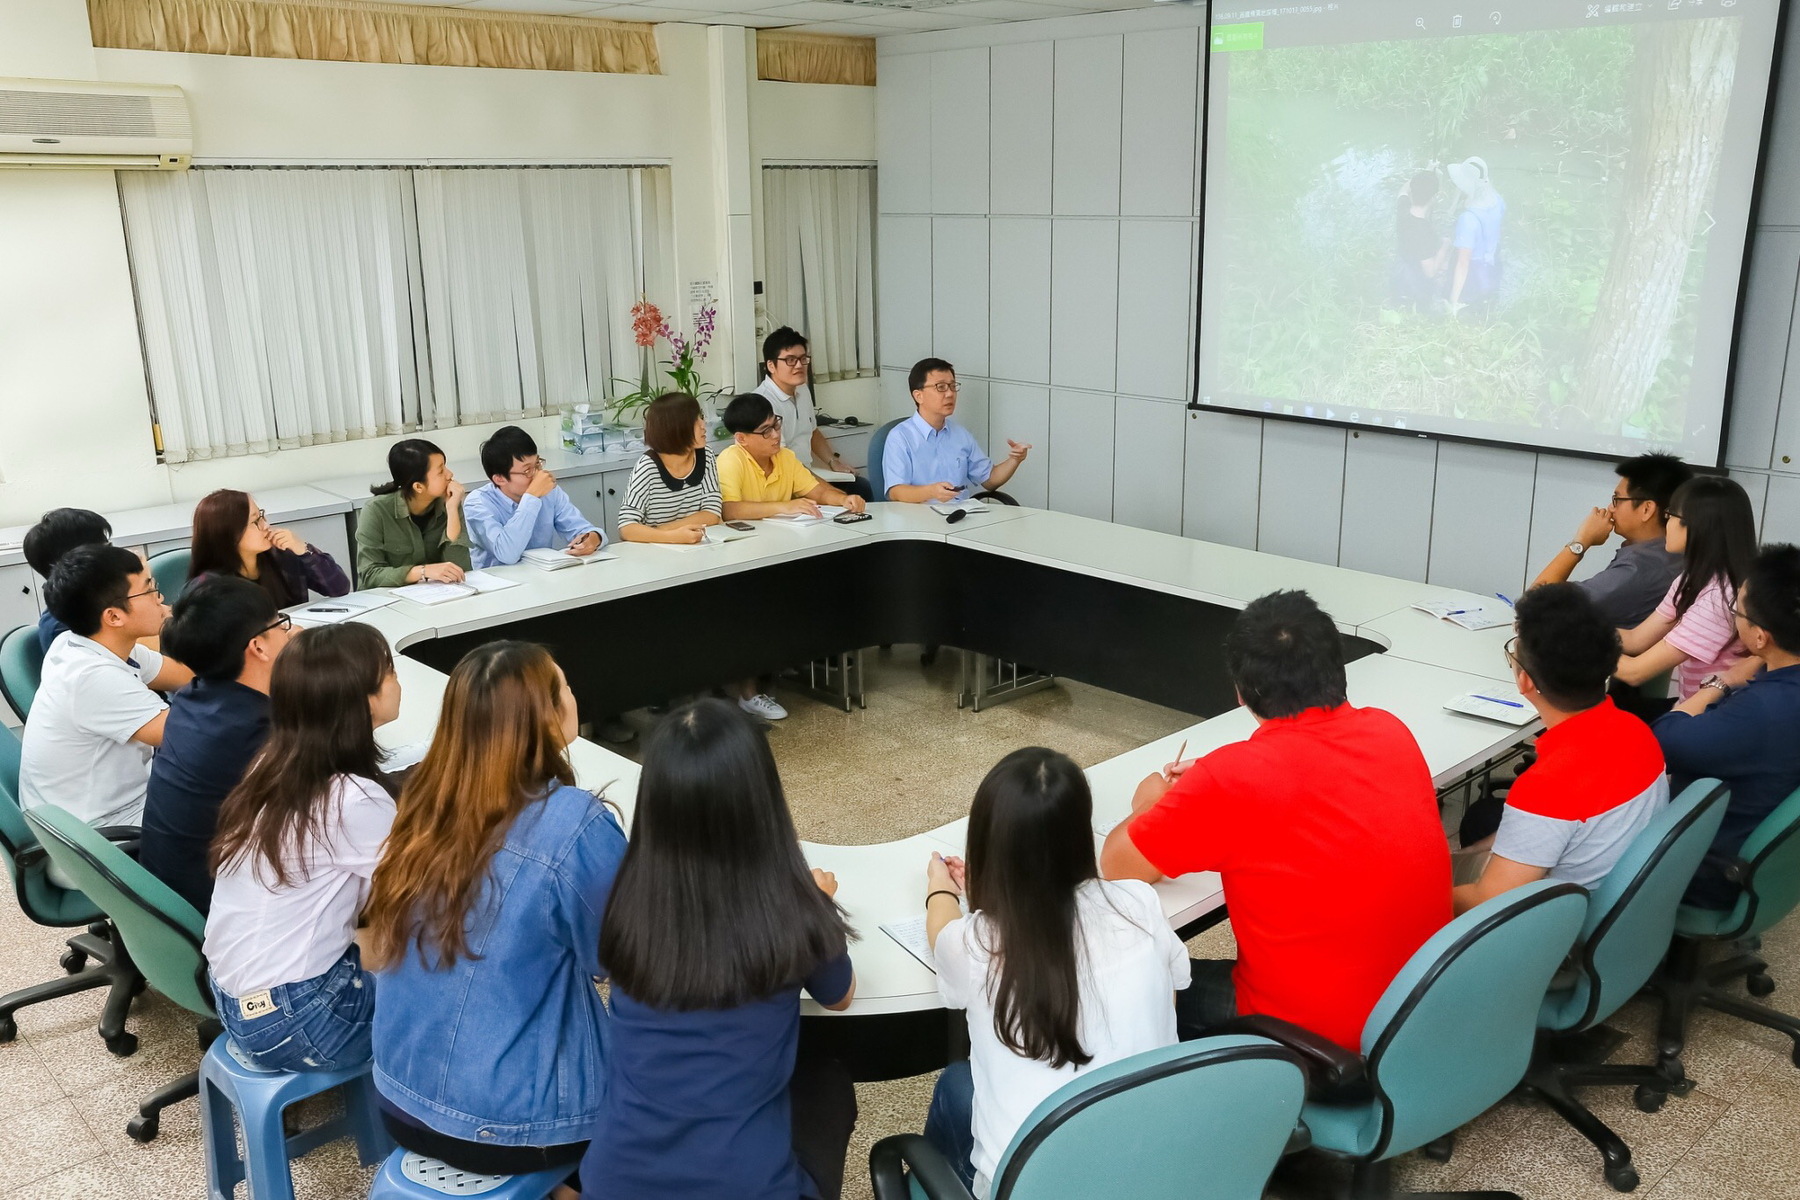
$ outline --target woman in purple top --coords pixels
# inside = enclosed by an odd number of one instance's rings
[[[846,922],[834,899],[836,879],[805,864],[768,744],[757,723],[723,700],[706,699],[679,708],[665,719],[646,744],[631,837],[603,916],[599,956],[610,982],[608,1080],[602,1113],[580,1170],[584,1197],[700,1200],[837,1200],[856,1110],[852,1080],[835,1061],[797,1061],[801,990],[834,1011],[848,1007],[854,991]]]
[[[351,590],[350,580],[329,554],[303,541],[287,529],[271,527],[263,511],[248,493],[224,488],[203,497],[194,510],[189,581],[206,574],[236,575],[252,581],[268,592],[279,609],[306,602],[313,590],[327,596],[342,596]]]

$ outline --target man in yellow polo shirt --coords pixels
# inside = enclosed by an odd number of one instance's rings
[[[782,423],[766,396],[752,391],[736,396],[725,409],[722,422],[733,435],[734,445],[726,449],[717,459],[717,475],[723,501],[724,520],[750,520],[783,515],[820,516],[820,505],[840,506],[852,512],[863,512],[866,502],[859,496],[848,494],[814,476],[782,442]]]

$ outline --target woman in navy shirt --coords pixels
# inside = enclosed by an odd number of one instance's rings
[[[374,1079],[389,1132],[401,1146],[475,1173],[518,1174],[577,1164],[601,1109],[607,1057],[597,955],[602,910],[626,846],[612,812],[592,794],[576,787],[566,750],[577,734],[576,704],[561,670],[541,646],[499,640],[470,651],[450,674],[432,747],[404,785],[366,909],[366,956],[379,972],[373,1031]]]
[[[684,1200],[837,1200],[855,1112],[854,1090],[847,1072],[833,1062],[796,1063],[802,988],[829,1009],[848,1008],[854,989],[846,923],[834,899],[836,879],[805,864],[770,749],[757,725],[733,705],[709,698],[677,709],[665,719],[646,744],[631,838],[603,919],[599,956],[611,976],[609,1078],[601,1116],[581,1168],[584,1195],[615,1200],[680,1197]]]

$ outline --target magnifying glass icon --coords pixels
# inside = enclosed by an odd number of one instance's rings
[[[1415,26],[1420,29],[1424,29],[1426,26],[1425,20],[1422,16],[1415,19]]]

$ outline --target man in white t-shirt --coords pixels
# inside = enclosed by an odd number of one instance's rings
[[[137,642],[158,634],[168,611],[152,574],[136,552],[110,545],[89,545],[69,552],[56,564],[44,591],[50,611],[69,628],[54,641],[43,662],[41,683],[24,731],[20,771],[20,803],[24,810],[54,803],[96,827],[138,825],[143,814],[151,757],[162,738],[168,705],[156,691],[174,691],[192,680],[190,670]],[[70,883],[53,869],[52,879],[65,887]]]
[[[811,359],[807,340],[793,328],[782,326],[765,337],[762,350],[766,375],[755,390],[767,398],[781,422],[783,447],[793,451],[804,466],[853,474],[849,481],[832,481],[835,487],[869,501],[874,499],[872,487],[865,478],[854,476],[854,468],[842,459],[817,425],[816,412],[808,380]]]

